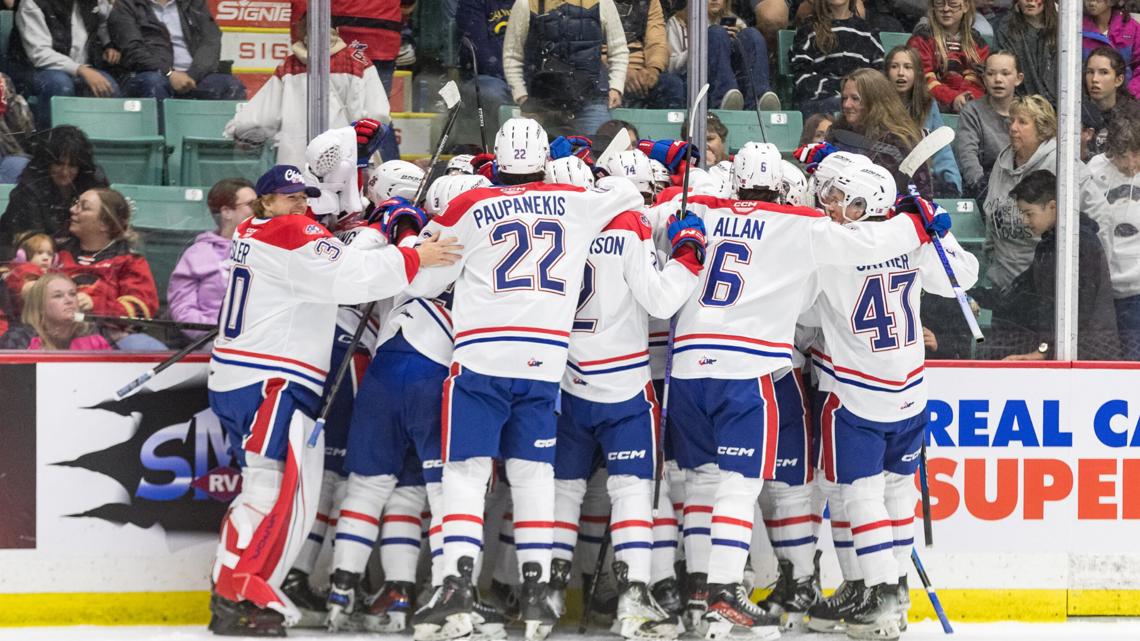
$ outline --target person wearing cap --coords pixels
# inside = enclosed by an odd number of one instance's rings
[[[284,627],[298,622],[302,613],[281,590],[281,579],[294,560],[314,521],[324,456],[323,436],[314,426],[329,369],[338,305],[364,303],[394,296],[407,286],[421,268],[455,263],[462,248],[454,239],[430,236],[414,248],[377,244],[366,249],[343,243],[305,214],[308,199],[320,197],[320,190],[305,183],[301,170],[291,165],[276,165],[257,180],[253,216],[237,226],[229,253],[229,278],[211,358],[208,384],[210,405],[227,434],[234,460],[242,470],[242,489],[223,523],[218,558],[214,567],[210,630],[219,635],[284,635]]]

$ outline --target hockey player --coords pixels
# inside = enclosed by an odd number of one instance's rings
[[[834,226],[819,211],[767,203],[695,196],[690,200],[692,209],[703,217],[710,234],[710,258],[696,295],[682,308],[677,321],[670,409],[679,426],[675,453],[686,472],[685,541],[688,566],[689,618],[696,628],[707,627],[707,638],[722,639],[739,626],[756,638],[775,638],[779,634],[766,615],[750,602],[741,581],[747,559],[755,504],[765,479],[773,479],[779,420],[772,373],[789,366],[796,318],[807,302],[806,281],[820,266],[882,260],[913,248],[928,238],[921,214],[876,225]],[[741,166],[747,166],[749,154],[739,154]]]
[[[906,589],[906,566],[913,544],[913,526],[916,495],[913,480],[925,427],[927,394],[923,372],[925,355],[920,318],[920,292],[949,297],[954,294],[940,259],[932,246],[922,246],[883,260],[869,260],[858,266],[829,266],[820,270],[819,316],[828,351],[812,353],[816,366],[833,384],[822,409],[822,467],[828,481],[839,484],[839,497],[847,516],[864,585],[849,609],[840,614],[820,607],[809,612],[813,620],[845,619],[848,636],[859,639],[898,639],[900,593]],[[896,182],[889,171],[876,165],[859,165],[824,184],[822,199],[833,221],[846,225],[853,221],[882,219],[891,214]],[[945,254],[961,285],[967,289],[976,282],[979,263],[942,229]],[[907,196],[894,205],[894,212],[920,210],[924,219],[933,216],[931,203]]]
[[[329,363],[331,337],[338,304],[362,302],[391,295],[423,266],[443,265],[455,260],[456,241],[431,238],[415,249],[360,250],[342,243],[304,214],[308,197],[319,197],[319,190],[305,186],[300,169],[290,166],[275,166],[258,180],[255,216],[238,226],[231,251],[229,282],[211,360],[208,385],[211,406],[234,444],[243,473],[241,494],[234,500],[223,523],[218,557],[213,570],[214,591],[210,629],[219,634],[283,634],[282,625],[296,624],[301,613],[278,589],[315,519],[318,486],[322,471],[323,439],[313,448],[303,445],[313,425]]]
[[[495,136],[499,180],[510,186],[470,191],[454,200],[445,213],[428,224],[426,235],[446,230],[462,239],[467,248],[460,263],[414,282],[408,291],[413,295],[435,295],[451,282],[455,283],[453,317],[456,343],[449,376],[445,382],[442,419],[444,575],[443,585],[416,615],[417,638],[455,638],[471,631],[472,572],[482,544],[484,495],[494,457],[504,457],[513,497],[514,531],[522,580],[520,607],[528,639],[545,637],[558,617],[547,599],[552,540],[554,481],[552,468],[556,439],[555,408],[559,382],[566,365],[570,333],[591,240],[618,214],[643,202],[627,181],[616,180],[594,189],[540,184],[548,157],[547,133],[533,119],[509,119]]]
[[[595,182],[594,174],[587,164],[576,156],[572,155],[550,160],[545,164],[545,182],[552,185],[557,184],[573,185],[584,188],[590,188],[594,186]]]
[[[659,189],[655,188],[653,169],[647,156],[641,151],[637,149],[630,149],[614,155],[603,168],[611,176],[618,176],[623,177],[631,181],[642,195],[646,205],[651,205]]]
[[[555,540],[551,587],[564,590],[569,578],[581,506],[595,451],[600,447],[608,473],[607,488],[612,506],[611,529],[615,559],[614,570],[620,592],[616,611],[622,637],[628,638],[674,639],[675,625],[649,594],[652,535],[652,493],[658,465],[660,431],[658,401],[650,380],[648,364],[648,315],[669,318],[691,294],[701,268],[705,240],[699,219],[675,220],[670,227],[673,258],[659,270],[650,221],[639,211],[629,210],[616,217],[591,244],[570,343],[569,361],[562,380],[563,400],[557,428],[558,447],[555,452]],[[648,158],[633,149],[618,156],[615,169],[642,179],[638,189],[650,194]]]

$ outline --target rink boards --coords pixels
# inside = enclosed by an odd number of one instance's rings
[[[88,623],[204,623],[217,524],[237,483],[220,426],[206,404],[204,355],[166,371],[148,389],[123,401],[112,400],[113,392],[160,359],[118,354],[96,360],[65,354],[60,356],[0,356],[0,389],[6,390],[0,444],[0,625]],[[958,620],[1056,620],[1079,615],[1140,615],[1140,554],[1134,548],[1140,521],[1140,369],[1130,364],[1050,363],[1040,365],[944,362],[930,364],[925,373],[931,391],[929,445],[935,547],[922,547],[921,521],[915,523],[919,551],[951,617]],[[824,585],[833,588],[839,577],[826,526],[821,531]],[[774,567],[759,531],[755,546],[760,586],[774,578]],[[926,597],[914,590],[914,619],[930,614]],[[912,571],[911,588],[921,586]],[[488,557],[496,551],[489,536]]]

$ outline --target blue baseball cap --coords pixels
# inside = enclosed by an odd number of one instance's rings
[[[306,185],[302,172],[297,167],[290,165],[276,165],[260,177],[257,182],[255,188],[258,197],[270,194],[289,194],[304,191],[307,196],[313,198],[321,196],[320,189]]]

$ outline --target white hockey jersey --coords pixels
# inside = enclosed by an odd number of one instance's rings
[[[628,180],[603,178],[594,189],[536,183],[473,190],[454,199],[442,216],[435,217],[422,233],[457,237],[463,246],[462,259],[452,266],[423,271],[406,291],[410,296],[433,298],[453,281],[455,285],[452,317],[454,322],[454,361],[483,375],[558,382],[565,370],[572,323],[591,242],[617,214],[640,205],[643,199]]]
[[[627,211],[617,216],[591,244],[570,342],[569,360],[562,381],[562,389],[578,397],[595,402],[612,403],[627,400],[642,391],[650,380],[649,345],[649,316],[671,317],[691,295],[698,281],[699,265],[694,269],[678,260],[670,260],[659,270],[657,253],[649,220],[639,211]]]
[[[422,355],[437,363],[446,367],[452,362],[454,339],[454,333],[451,313],[452,291],[449,289],[433,299],[421,298],[412,298],[402,295],[395,298],[395,306],[388,315],[381,330],[377,345],[381,345],[402,330],[405,339]]]
[[[826,345],[812,350],[813,365],[821,377],[821,387],[837,394],[845,408],[864,419],[885,422],[899,421],[925,411],[927,396],[924,374],[925,351],[920,313],[920,297],[923,290],[938,296],[953,297],[953,291],[934,247],[928,244],[887,260],[852,266],[830,266],[820,270],[821,297],[816,301]],[[961,286],[967,289],[977,283],[978,260],[961,247],[951,233],[941,239],[947,258]]]
[[[419,266],[418,254],[412,249],[394,247],[366,250],[344,244],[311,218],[298,214],[264,219],[250,218],[237,227],[229,256],[230,277],[210,364],[209,389],[217,391],[231,390],[279,377],[301,384],[320,394],[328,370],[338,304],[353,304],[393,296],[415,276]]]
[[[674,337],[673,376],[686,378],[751,379],[793,365],[795,322],[814,294],[810,278],[822,264],[854,264],[885,260],[920,246],[914,223],[906,215],[878,223],[858,223],[846,226],[836,225],[820,211],[807,208],[693,195],[688,202],[688,208],[704,219],[708,241],[706,264],[698,289],[679,314]]]

